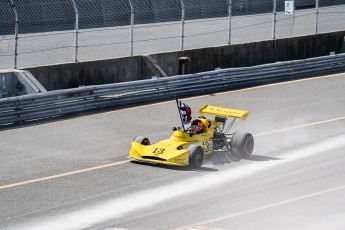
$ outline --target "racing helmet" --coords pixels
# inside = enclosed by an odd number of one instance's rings
[[[193,134],[197,134],[201,133],[204,129],[204,126],[201,120],[195,119],[197,120],[193,120],[191,124],[191,127],[190,132]]]

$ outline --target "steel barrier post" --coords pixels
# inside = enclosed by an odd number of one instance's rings
[[[316,0],[315,5],[315,33],[318,34],[318,21],[319,17],[318,19],[319,13],[319,0]]]
[[[184,0],[180,0],[181,8],[181,50],[184,50],[184,45],[185,29],[185,7]]]
[[[272,39],[275,40],[276,38],[276,20],[277,22],[276,17],[277,14],[276,9],[276,0],[273,0],[273,13],[272,18],[273,16],[272,23]]]
[[[127,0],[129,1],[131,17],[130,35],[130,56],[133,56],[134,52],[133,50],[134,44],[134,22],[135,14],[133,5],[131,0]]]
[[[16,7],[13,0],[10,0],[10,6],[13,11],[15,18],[15,42],[14,59],[14,69],[17,69],[17,65],[18,51],[18,45],[19,23],[19,19]]]
[[[228,45],[232,44],[231,43],[231,25],[232,9],[232,0],[228,0]]]
[[[73,8],[74,6],[75,18],[75,62],[78,62],[78,49],[79,47],[78,42],[79,38],[78,40],[79,28],[79,14],[78,7],[76,1],[77,0],[72,0]]]

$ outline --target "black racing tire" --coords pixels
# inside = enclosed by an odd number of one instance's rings
[[[254,139],[252,135],[253,134],[247,133],[234,132],[230,142],[230,152],[236,156],[243,158],[249,158],[251,155],[253,151],[254,147]]]
[[[142,136],[139,136],[135,137],[133,141],[136,142],[137,142],[143,145],[150,145],[150,142],[148,138]]]
[[[204,151],[202,147],[197,145],[190,145],[188,148],[189,152],[190,150],[189,157],[189,167],[195,169],[195,168],[199,168],[202,166],[204,159]]]

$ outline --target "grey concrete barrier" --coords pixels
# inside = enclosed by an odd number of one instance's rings
[[[8,69],[10,70],[0,70],[0,98],[1,98],[24,95],[33,93],[46,92],[45,88],[42,86],[30,72],[22,70]]]
[[[179,58],[184,57],[190,58],[189,69],[190,73],[196,73],[200,72],[211,71],[217,68],[231,68],[251,66],[282,61],[296,60],[328,55],[332,52],[338,52],[341,48],[345,34],[344,30],[337,32],[290,38],[264,41],[241,44],[213,47],[198,49],[152,54],[145,56],[139,56],[93,61],[52,65],[46,66],[27,68],[48,91],[53,90],[73,88],[81,86],[106,84],[149,79],[153,76],[169,76],[178,75],[179,65]]]
[[[59,116],[79,112],[103,108],[122,106],[175,98],[176,96],[181,97],[208,93],[239,88],[276,81],[295,79],[327,72],[339,72],[344,71],[345,63],[345,54],[338,54],[303,60],[288,61],[249,67],[222,69],[206,72],[194,74],[181,75],[143,80],[110,84],[94,86],[86,86],[77,88],[60,90],[53,91],[0,99],[0,125],[4,125],[33,120]]]

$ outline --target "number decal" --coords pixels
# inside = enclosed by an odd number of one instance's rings
[[[164,154],[162,153],[166,150],[163,148],[155,148],[155,150],[151,153],[158,154]]]
[[[207,151],[209,151],[213,149],[212,142],[212,141],[209,142],[208,140],[207,142],[203,142],[202,144],[203,148]]]
[[[210,143],[208,142],[203,142],[202,144],[204,149],[205,149],[209,150],[210,148]]]

